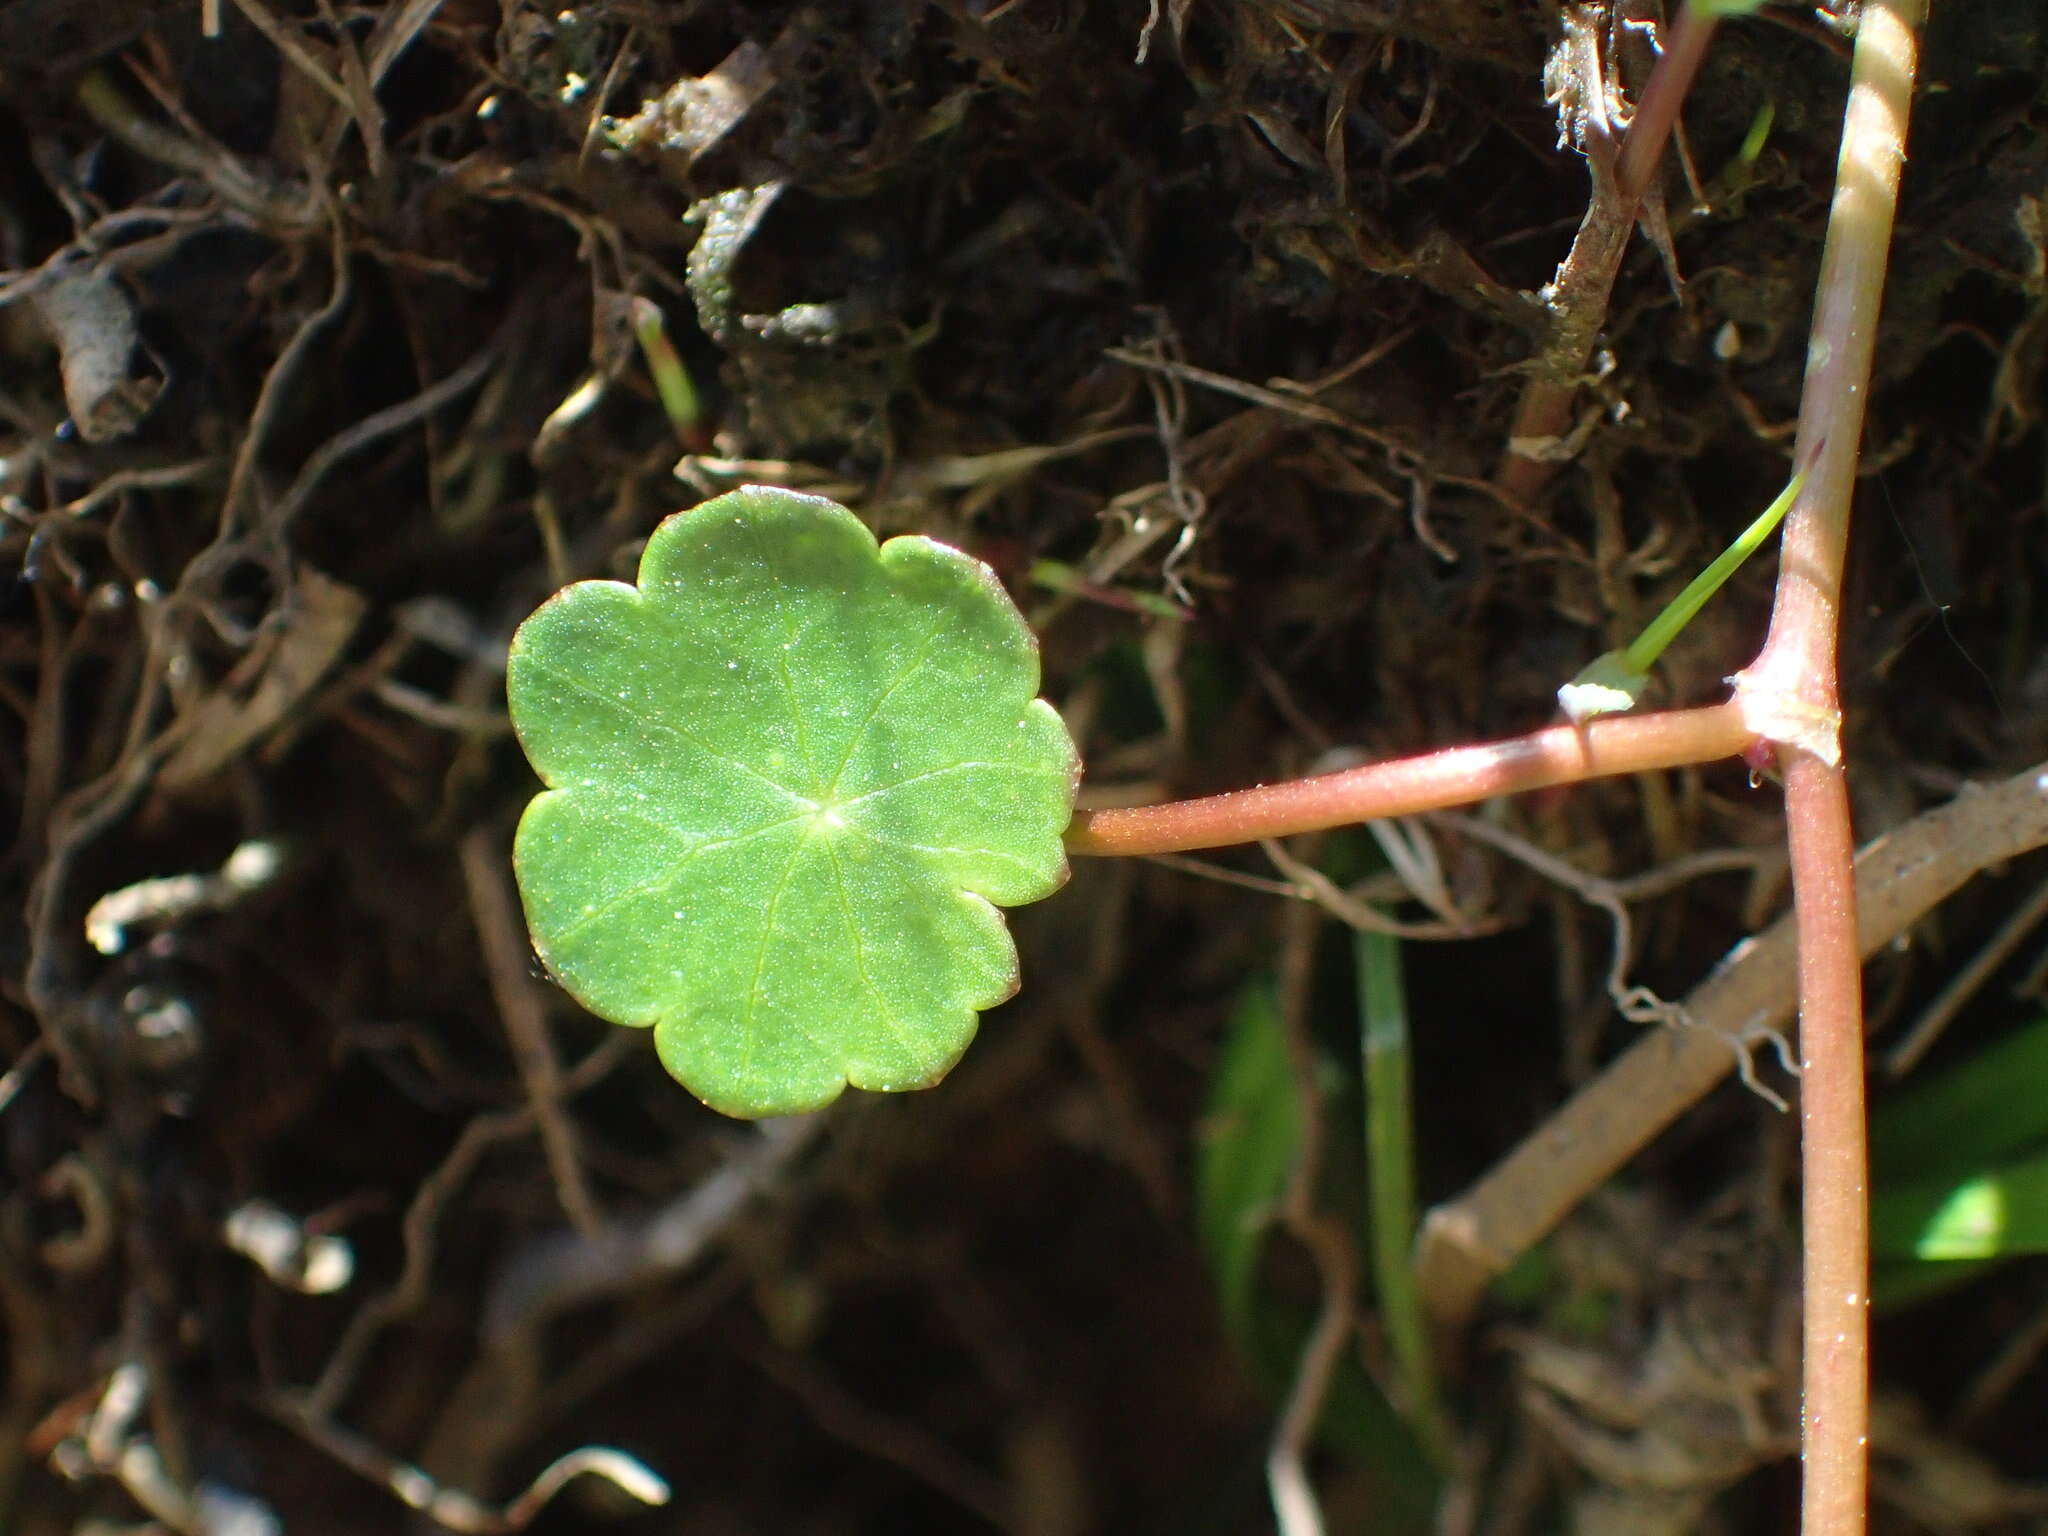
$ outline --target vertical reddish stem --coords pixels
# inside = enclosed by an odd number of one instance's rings
[[[1864,1099],[1864,1049],[1848,797],[1841,767],[1837,651],[1843,561],[1915,66],[1915,29],[1925,0],[1868,0],[1862,15],[1813,322],[1794,462],[1814,465],[1785,525],[1772,627],[1763,652],[1737,681],[1737,700],[1753,730],[1778,743],[1786,780],[1787,831],[1795,891],[1799,955],[1804,1227],[1804,1484],[1802,1530],[1806,1536],[1852,1536],[1866,1529],[1869,1405],[1867,1140]]]
[[[1796,747],[1783,754],[1796,907],[1800,1016],[1803,1205],[1804,1459],[1802,1530],[1806,1536],[1850,1536],[1866,1527],[1869,1408],[1868,1303],[1869,1238],[1862,1007],[1849,805],[1842,769]]]

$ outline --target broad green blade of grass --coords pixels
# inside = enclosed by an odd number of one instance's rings
[[[1880,1259],[1873,1261],[1872,1278],[1872,1300],[1874,1309],[1880,1313],[1905,1308],[1950,1292],[1996,1266],[1996,1261],[1968,1260],[1935,1261]]]
[[[1920,1180],[1976,1171],[2010,1160],[2016,1153],[2048,1141],[2048,1018],[2015,1029],[1958,1063],[1879,1102],[1872,1119],[1872,1163],[1877,1183]]]
[[[1275,1211],[1300,1150],[1301,1115],[1270,981],[1246,985],[1230,1022],[1213,1078],[1197,1151],[1195,1177],[1197,1231],[1216,1280],[1220,1310],[1226,1328],[1244,1349],[1254,1336],[1253,1315],[1259,1261],[1268,1240]]]
[[[1264,1259],[1276,1234],[1277,1211],[1301,1151],[1301,1110],[1271,981],[1262,978],[1243,988],[1214,1072],[1196,1157],[1196,1229],[1216,1282],[1220,1317],[1246,1363],[1277,1398],[1284,1393],[1315,1314],[1294,1295],[1278,1296],[1260,1286]],[[1375,1491],[1374,1530],[1392,1536],[1421,1536],[1428,1531],[1439,1484],[1431,1455],[1420,1454],[1417,1429],[1392,1406],[1352,1352],[1345,1353],[1331,1382],[1316,1436],[1326,1451],[1358,1462]]]
[[[2038,1167],[2048,1150],[2048,1020],[2038,1020],[2011,1031],[1953,1066],[1879,1102],[1873,1117],[1873,1297],[1879,1308],[1901,1307],[1952,1289],[2004,1257],[2042,1250],[2038,1240],[2048,1219]]]
[[[2048,1151],[2034,1157],[1954,1180],[1933,1180],[1880,1187],[1872,1203],[1872,1246],[1877,1258],[1936,1260],[1987,1259],[2048,1252]]]

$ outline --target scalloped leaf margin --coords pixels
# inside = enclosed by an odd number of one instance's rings
[[[1050,896],[1068,874],[1061,835],[1071,817],[1080,761],[1059,715],[1040,698],[1036,641],[992,571],[965,553],[919,535],[878,542],[854,515],[830,500],[774,488],[745,486],[666,519],[648,540],[635,584],[585,580],[562,590],[525,621],[512,643],[506,689],[516,733],[546,789],[524,811],[514,844],[515,869],[535,948],[553,976],[592,1013],[651,1030],[666,1069],[712,1108],[743,1118],[802,1112],[827,1104],[847,1086],[889,1092],[936,1083],[971,1042],[980,1013],[1017,988],[1017,953],[999,909]]]

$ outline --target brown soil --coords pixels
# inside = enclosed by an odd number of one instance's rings
[[[295,1536],[423,1524],[390,1491],[416,1463],[455,1529],[485,1529],[555,1458],[586,1444],[621,1448],[673,1486],[654,1513],[588,1476],[537,1515],[538,1532],[1268,1531],[1263,1458],[1320,1277],[1293,1237],[1275,1235],[1241,1336],[1220,1314],[1195,1193],[1229,1021],[1274,971],[1328,1046],[1326,1205],[1356,1210],[1356,1044],[1347,944],[1303,906],[1175,867],[1086,863],[1056,899],[1015,915],[1026,985],[941,1088],[839,1105],[807,1140],[765,1141],[689,1101],[637,1037],[588,1018],[530,967],[505,857],[532,780],[502,714],[505,637],[544,595],[575,576],[622,573],[660,516],[745,477],[828,490],[885,531],[929,531],[991,561],[1044,633],[1048,691],[1076,725],[1094,794],[1205,790],[1544,724],[1556,685],[1650,614],[1782,485],[1848,64],[1841,37],[1796,5],[1725,25],[1687,108],[1684,146],[1707,193],[1665,180],[1675,275],[1640,237],[1617,285],[1575,459],[1531,506],[1491,491],[1547,282],[1587,205],[1587,177],[1543,95],[1552,6],[1505,0],[1136,0],[604,0],[574,7],[229,5],[213,38],[190,6],[17,0],[0,10],[0,278],[9,366],[0,396],[0,782],[14,823],[0,976],[0,1530],[235,1529],[185,1507],[138,1508],[151,1489],[261,1499]],[[2048,755],[2042,362],[2048,347],[2048,30],[2035,0],[1935,1],[1866,450],[1842,659],[1860,834]],[[1785,1237],[1795,1218],[1790,1122],[1730,1087],[1668,1134],[1498,1302],[1451,1393],[1492,1531],[1548,1530],[1609,1480],[1624,1529],[1790,1530]],[[1408,949],[1423,1200],[1454,1196],[1632,1035],[1605,1001],[1606,919],[1485,846],[1436,829],[1448,890],[1493,936]],[[2039,1362],[1966,1424],[1955,1410],[2009,1340],[2039,1326],[2040,1259],[1879,1323],[1880,1392],[1936,1429],[1885,1463],[1880,1529],[2020,1530],[2048,1407]],[[1732,765],[1517,803],[1511,826],[1588,870],[1629,873],[1703,849],[1759,849],[1757,872],[1706,877],[1638,910],[1635,979],[1676,996],[1780,903],[1776,796]],[[1333,1530],[1427,1530],[1429,1478],[1363,1370],[1347,1365],[1312,1470]],[[1873,1029],[1901,1030],[2041,877],[2026,867],[1969,890],[1869,975]],[[1758,1370],[1751,1407],[1691,1435],[1648,1410],[1671,1330],[1698,1318]],[[1760,559],[1672,650],[1659,699],[1704,702],[1760,639],[1772,572]],[[303,1295],[228,1247],[222,1221],[255,1199],[351,1246],[351,1284]],[[630,299],[658,304],[704,408],[678,442],[631,340]],[[250,839],[282,857],[267,880],[144,891],[125,931],[87,942],[95,902],[154,877],[213,872]],[[1591,1404],[1530,1386],[1530,1360],[1567,1345],[1611,1352]],[[2039,1011],[2000,981],[1950,1031],[1947,1060]],[[1358,834],[1295,849],[1347,879],[1371,873],[1375,844]],[[1977,1501],[1929,1514],[1936,1466]],[[1042,560],[1088,578],[1063,595],[1033,579]],[[1737,151],[1766,105],[1776,114],[1753,167]],[[1639,1486],[1674,1444],[1676,1489]],[[1256,849],[1211,862],[1271,879]],[[1368,1299],[1361,1360],[1385,1357]]]

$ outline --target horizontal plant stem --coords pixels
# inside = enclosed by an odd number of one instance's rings
[[[1708,707],[1602,719],[1581,727],[1558,726],[1494,743],[1446,749],[1322,775],[1152,806],[1107,808],[1078,814],[1066,835],[1068,852],[1079,855],[1146,855],[1216,847],[1464,805],[1505,795],[1598,778],[1713,761],[1743,752],[1756,739],[1730,703]]]

